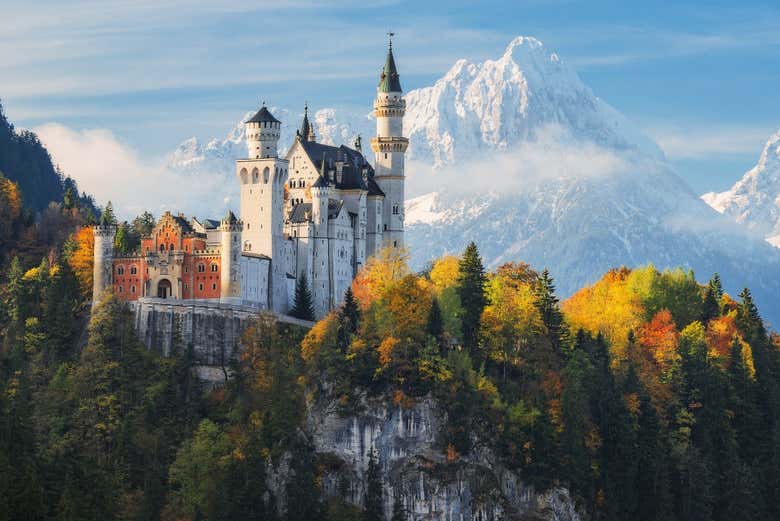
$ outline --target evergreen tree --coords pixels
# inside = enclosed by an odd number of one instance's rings
[[[426,327],[427,333],[438,340],[441,336],[443,332],[443,319],[440,304],[439,306],[438,298],[434,296],[431,306]]]
[[[342,351],[346,351],[351,341],[353,335],[357,333],[361,316],[358,304],[351,287],[349,287],[345,293],[344,297],[344,301],[338,313],[338,329],[337,336],[338,344]]]
[[[487,303],[487,299],[485,287],[487,281],[483,264],[476,245],[473,241],[468,244],[459,263],[458,294],[460,298],[462,309],[462,314],[461,318],[463,339],[465,347],[473,354],[478,349],[478,338],[481,322],[481,315]]]
[[[294,305],[290,313],[291,316],[305,320],[314,320],[314,312],[311,293],[305,273],[302,273],[297,282],[295,292]]]
[[[713,275],[708,284],[708,286],[712,291],[716,299],[720,301],[724,294],[724,292],[719,274],[716,271]]]
[[[544,269],[535,288],[535,305],[540,312],[541,318],[546,330],[547,336],[554,348],[560,352],[564,345],[567,335],[567,331],[564,321],[563,314],[560,309],[559,301],[555,294],[555,287],[554,282],[547,269]]]
[[[118,228],[114,242],[114,247],[117,252],[123,254],[127,254],[130,250],[129,235],[128,226],[126,222],[125,222],[118,226]]]
[[[373,447],[370,452],[366,480],[366,490],[364,504],[364,510],[363,521],[384,521],[383,493],[380,467]]]
[[[406,512],[403,504],[402,497],[400,493],[396,493],[394,498],[392,516],[390,521],[406,521]]]
[[[115,225],[117,221],[113,211],[113,207],[111,201],[109,201],[103,210],[101,215],[100,222],[101,225]]]

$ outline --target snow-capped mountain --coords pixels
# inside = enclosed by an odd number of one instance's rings
[[[640,149],[651,155],[662,157],[656,144],[636,130],[624,116],[595,96],[574,71],[565,65],[557,55],[546,51],[538,39],[522,36],[513,40],[499,59],[476,63],[461,59],[439,80],[432,86],[411,91],[406,95],[407,105],[404,127],[410,139],[409,157],[439,166],[472,158],[477,154],[496,151],[510,151],[517,145],[532,139],[551,125],[560,125],[574,138],[585,138],[596,143],[618,149]]]
[[[702,199],[716,210],[766,237],[767,241],[780,248],[780,129],[766,143],[756,165],[751,169],[727,191],[717,193],[711,192],[703,195]]]
[[[508,261],[527,261],[537,268],[548,267],[556,279],[561,297],[600,277],[607,269],[621,265],[636,266],[651,262],[660,268],[682,266],[694,269],[701,279],[719,271],[731,294],[751,287],[767,317],[780,324],[780,251],[708,207],[667,165],[659,148],[619,112],[594,95],[575,72],[534,38],[520,37],[511,42],[499,59],[476,63],[460,60],[432,86],[408,92],[404,129],[410,140],[407,170],[407,194],[425,194],[407,201],[405,219],[412,266],[419,269],[429,260],[446,253],[460,253],[468,241],[475,239],[489,267]],[[203,144],[189,139],[171,157],[170,166],[181,171],[203,167],[232,176],[235,154],[242,154],[240,126],[225,139]],[[371,116],[322,109],[313,117],[318,141],[350,144],[359,132],[366,138],[374,134]],[[303,113],[279,109],[273,112],[283,121],[282,147],[290,143]]]

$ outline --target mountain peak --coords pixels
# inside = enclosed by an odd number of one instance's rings
[[[509,55],[516,51],[519,48],[536,50],[539,49],[543,49],[544,45],[541,41],[534,37],[520,35],[510,41],[505,50],[504,55]]]

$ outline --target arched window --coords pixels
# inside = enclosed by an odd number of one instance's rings
[[[135,294],[136,292],[136,286],[132,285],[131,288],[131,293]]]
[[[123,275],[124,273],[124,267],[122,266],[118,266],[117,269],[117,274],[119,275]]]
[[[169,250],[172,251],[175,249],[174,245],[172,242],[169,247]]]
[[[164,252],[165,250],[165,246],[164,244],[160,244],[159,248],[160,252]]]
[[[123,293],[123,288],[120,284],[120,286],[118,286],[118,293]]]
[[[210,271],[213,272],[217,272],[218,270],[218,265],[214,263],[213,262],[210,266]]]
[[[137,274],[137,268],[136,266],[132,266],[130,269],[130,274],[134,275]]]
[[[398,204],[394,204],[392,208],[392,211],[393,215],[398,215],[399,213],[399,208]]]
[[[248,182],[248,173],[246,169],[242,168],[239,175],[240,175],[240,179],[242,184],[247,184]]]
[[[258,183],[259,179],[259,172],[257,168],[254,168],[252,172],[252,183]]]
[[[270,171],[269,167],[266,167],[263,172],[263,181],[266,185],[268,183],[270,175]]]
[[[201,272],[205,272],[205,265],[203,263],[199,263],[198,266],[198,272],[203,273]]]

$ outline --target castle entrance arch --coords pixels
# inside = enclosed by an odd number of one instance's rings
[[[158,282],[157,289],[157,298],[168,298],[172,296],[172,287],[171,282],[167,279],[162,279]]]

